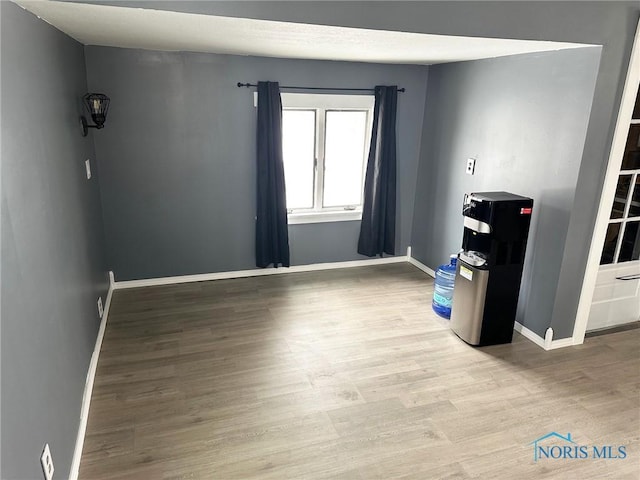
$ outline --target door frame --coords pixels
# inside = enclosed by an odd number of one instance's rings
[[[572,344],[576,345],[584,342],[585,335],[599,268],[601,254],[604,243],[611,209],[613,205],[616,187],[624,153],[636,97],[640,81],[640,19],[636,31],[616,124],[596,220],[590,248],[575,321],[572,338]]]

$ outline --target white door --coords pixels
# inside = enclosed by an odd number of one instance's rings
[[[626,145],[619,172],[611,211],[609,217],[604,246],[602,250],[599,268],[586,331],[594,330],[634,322],[640,320],[640,91],[638,91],[631,121],[629,126]]]

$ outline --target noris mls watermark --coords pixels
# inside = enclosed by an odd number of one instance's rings
[[[562,435],[556,432],[551,432],[540,437],[529,444],[533,446],[534,450],[534,461],[537,462],[541,460],[552,459],[612,459],[621,460],[627,458],[626,445],[582,445],[573,440],[570,434]]]

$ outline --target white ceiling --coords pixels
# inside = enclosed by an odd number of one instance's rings
[[[173,12],[169,11],[43,0],[15,0],[18,4],[83,44],[168,51],[185,51],[257,56],[402,64],[431,64],[582,47],[584,44],[435,35],[259,20]]]

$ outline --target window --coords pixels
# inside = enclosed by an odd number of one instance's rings
[[[283,108],[283,151],[289,223],[305,223],[350,220],[361,219],[364,178],[369,147],[374,99],[373,95],[334,95],[281,93]]]
[[[624,154],[616,188],[615,195],[600,261],[600,265],[620,263],[640,260],[640,117],[640,89],[637,95],[633,117],[630,125]]]

